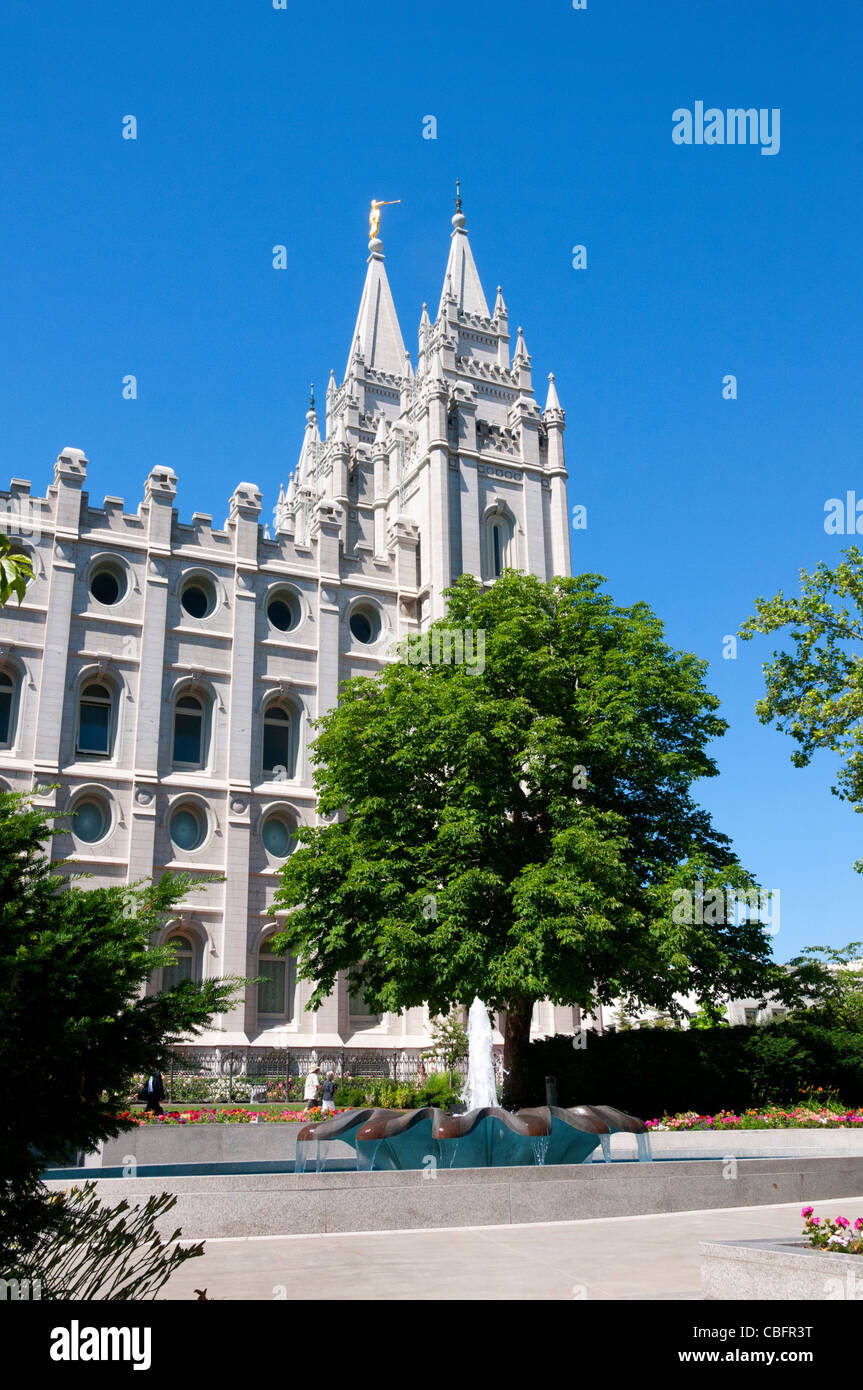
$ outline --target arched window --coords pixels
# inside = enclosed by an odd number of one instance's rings
[[[19,687],[20,683],[17,675],[7,670],[0,670],[0,747],[9,748],[14,746],[17,722],[17,711]]]
[[[488,517],[486,524],[486,558],[485,563],[487,577],[499,578],[505,569],[515,567],[515,561],[513,540],[514,530],[511,517],[501,510],[495,510]]]
[[[498,577],[502,574],[503,554],[503,547],[500,523],[495,521],[492,525],[493,559],[493,571],[494,577]]]
[[[280,704],[270,704],[264,711],[262,763],[265,778],[276,780],[288,780],[296,777],[298,736],[298,718],[296,712]]]
[[[76,751],[80,754],[105,757],[110,756],[113,742],[114,700],[111,688],[100,682],[92,681],[85,684],[80,694]]]
[[[294,1016],[296,985],[296,962],[292,955],[277,955],[273,953],[271,940],[261,944],[259,951],[257,973],[260,978],[258,986],[258,1020],[264,1025],[291,1021]]]
[[[207,760],[207,709],[202,698],[196,694],[186,693],[178,696],[174,705],[173,765],[191,768],[203,768]]]
[[[193,941],[186,935],[178,933],[169,937],[166,943],[173,949],[175,956],[174,964],[163,968],[162,989],[166,992],[174,989],[184,981],[196,979],[196,953]]]

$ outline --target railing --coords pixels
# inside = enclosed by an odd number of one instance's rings
[[[355,1077],[387,1078],[396,1083],[417,1083],[430,1074],[448,1069],[440,1059],[427,1057],[420,1049],[299,1048],[295,1049],[246,1046],[211,1048],[184,1046],[173,1050],[166,1080],[167,1098],[174,1101],[174,1091],[184,1089],[176,1083],[198,1079],[210,1082],[224,1081],[227,1101],[235,1099],[235,1092],[261,1088],[281,1090],[280,1099],[301,1098],[304,1078],[316,1066],[324,1074],[330,1071],[343,1080]],[[464,1061],[452,1067],[453,1072],[465,1077],[468,1064]]]

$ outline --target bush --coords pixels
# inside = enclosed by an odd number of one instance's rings
[[[464,1082],[460,1076],[455,1076],[455,1085],[450,1085],[449,1072],[431,1074],[417,1093],[417,1106],[434,1106],[444,1110],[449,1110],[452,1106],[460,1101]]]
[[[767,1025],[670,1030],[639,1029],[600,1034],[588,1033],[585,1049],[573,1049],[572,1038],[559,1036],[530,1044],[526,1052],[524,1105],[544,1103],[546,1075],[556,1076],[560,1105],[608,1104],[645,1119],[690,1111],[707,1114],[791,1101],[820,1086],[850,1107],[863,1098],[863,1035],[801,1022],[786,1022]]]

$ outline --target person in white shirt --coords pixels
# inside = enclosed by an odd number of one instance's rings
[[[304,1107],[303,1114],[308,1113],[316,1103],[319,1086],[319,1067],[314,1067],[307,1075],[304,1088]]]

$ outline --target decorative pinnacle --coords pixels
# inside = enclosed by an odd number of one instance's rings
[[[315,406],[314,385],[312,381],[310,384],[310,390],[309,403],[310,409],[314,410]]]
[[[457,178],[456,183],[456,191],[455,208],[456,212],[462,212],[462,201],[460,193],[460,179]]]

